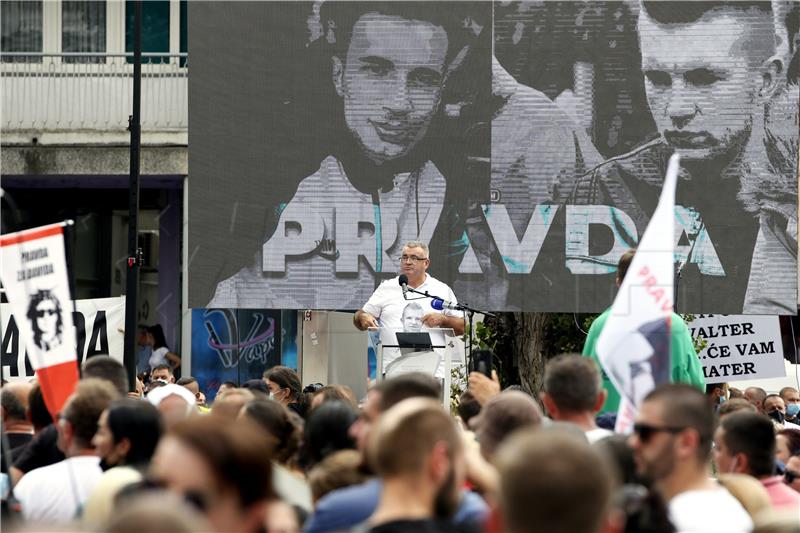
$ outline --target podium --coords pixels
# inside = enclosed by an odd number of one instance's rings
[[[454,361],[461,361],[461,355],[456,343],[456,338],[452,328],[440,328],[422,329],[418,331],[406,331],[401,328],[385,328],[369,328],[367,336],[368,340],[368,351],[373,350],[376,356],[376,369],[375,376],[377,382],[406,373],[419,372],[431,375],[441,380],[443,388],[443,406],[449,410],[450,400],[451,369]]]

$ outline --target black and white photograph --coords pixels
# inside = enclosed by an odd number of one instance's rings
[[[31,328],[33,332],[33,341],[39,349],[45,353],[61,345],[63,328],[62,312],[59,300],[51,291],[45,289],[36,291],[31,297],[27,316],[31,323]]]
[[[191,141],[190,158],[194,187],[190,188],[190,305],[222,308],[357,309],[381,282],[397,275],[403,243],[420,240],[430,246],[432,275],[452,286],[459,300],[490,311],[598,312],[614,300],[616,264],[623,251],[636,247],[655,207],[670,154],[680,153],[682,160],[675,207],[676,308],[685,313],[791,313],[797,300],[797,28],[786,2],[333,2],[200,4],[190,13],[194,47],[225,47],[230,55],[198,56],[190,84]],[[262,32],[206,32],[204,28],[221,24],[263,27]]]

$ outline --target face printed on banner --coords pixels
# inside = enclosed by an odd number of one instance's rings
[[[762,65],[774,48],[773,35],[774,31],[769,15],[758,11],[727,7],[720,7],[705,13],[699,21],[685,23],[661,23],[654,20],[642,8],[638,25],[647,100],[659,132],[665,140],[681,154],[682,163],[735,155],[743,149],[750,135],[762,85]]]
[[[34,342],[41,350],[46,351],[52,350],[61,344],[63,325],[61,315],[61,308],[58,299],[48,290],[39,290],[31,299],[29,309],[27,316],[31,320],[31,324],[34,336]]]
[[[448,40],[445,30],[428,22],[372,13],[368,13],[359,18],[353,27],[351,40],[344,63],[339,57],[333,57],[333,78],[336,91],[343,99],[346,124],[368,156],[378,163],[404,155],[423,138],[438,106],[441,94]]]
[[[422,306],[419,303],[413,302],[408,304],[407,304],[403,311],[402,317],[403,331],[408,332],[417,332],[421,330],[422,326],[422,318],[424,314]]]

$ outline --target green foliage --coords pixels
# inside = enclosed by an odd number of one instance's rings
[[[707,339],[699,337],[693,337],[693,343],[695,351],[699,354],[706,347],[708,343]],[[697,318],[694,314],[683,314],[682,317],[687,326]]]
[[[473,350],[486,349],[495,351],[498,339],[497,335],[492,328],[487,325],[484,322],[480,321],[475,324],[474,338],[472,338],[472,344]],[[469,325],[466,325],[465,332],[463,339],[466,345],[469,341],[470,337]]]
[[[460,402],[460,398],[463,393],[468,387],[468,378],[466,368],[465,366],[459,366],[451,368],[450,399],[450,410],[452,416],[457,416],[457,409]]]
[[[548,359],[563,353],[581,353],[586,337],[584,331],[588,330],[597,315],[579,315],[571,313],[551,313],[544,329],[543,335],[544,339],[543,356]]]

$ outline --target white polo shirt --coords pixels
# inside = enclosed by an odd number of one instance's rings
[[[389,280],[382,282],[363,307],[364,311],[377,318],[380,327],[397,328],[403,328],[402,317],[403,311],[407,305],[413,302],[421,305],[425,314],[432,312],[439,312],[449,316],[460,317],[464,314],[459,311],[446,309],[439,311],[431,307],[431,299],[423,299],[413,300],[422,296],[408,292],[408,300],[404,299],[398,276]],[[416,290],[422,292],[426,291],[431,295],[454,303],[458,302],[452,289],[442,282],[427,274],[425,280]]]

